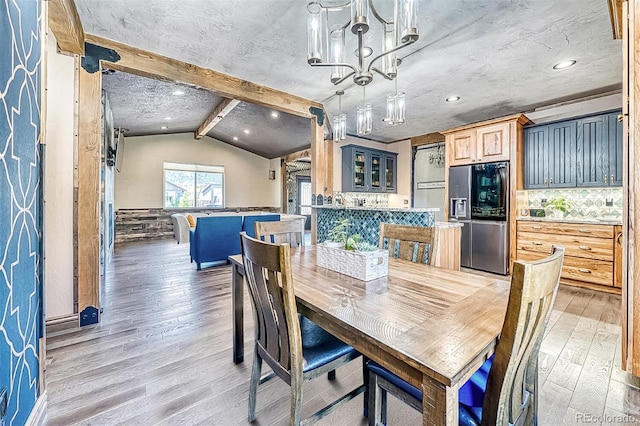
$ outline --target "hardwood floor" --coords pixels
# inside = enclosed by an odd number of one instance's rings
[[[240,425],[247,424],[247,398],[252,358],[252,332],[245,332],[245,363],[238,365],[232,363],[231,271],[229,266],[197,269],[189,261],[188,246],[171,240],[125,243],[117,246],[114,262],[108,270],[102,301],[104,309],[100,324],[79,329],[58,330],[50,327],[47,339],[47,372],[48,411],[46,422],[51,425],[133,425]],[[583,289],[561,286],[540,353],[540,398],[539,419],[541,425],[576,424],[587,423],[597,415],[601,424],[640,422],[640,380],[620,371],[620,297]],[[304,385],[304,413],[310,414],[362,380],[360,361],[355,361],[337,371],[337,380],[332,382],[320,377]],[[284,425],[288,423],[289,387],[280,380],[272,380],[258,388],[256,425]],[[361,395],[321,421],[321,425],[364,425]],[[421,415],[391,397],[388,412],[390,425],[421,424]],[[251,330],[252,317],[249,295],[245,294],[245,312],[246,330]]]

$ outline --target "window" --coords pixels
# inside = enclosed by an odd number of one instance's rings
[[[224,166],[217,166],[184,164],[164,162],[164,208],[224,208]]]

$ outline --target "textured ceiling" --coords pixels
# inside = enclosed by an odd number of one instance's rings
[[[223,98],[205,89],[138,76],[122,72],[105,72],[102,77],[103,89],[107,92],[114,117],[115,126],[126,129],[126,135],[133,136],[174,133],[193,133],[210,114]],[[241,102],[228,113],[207,135],[219,140],[268,158],[280,157],[300,150],[310,145],[310,120],[280,112],[273,118],[271,109]],[[173,93],[177,91],[184,92],[180,96]]]
[[[385,112],[384,97],[394,86],[377,75],[367,89],[367,100],[374,105],[374,130],[369,138],[388,142],[518,112],[526,112],[538,106],[619,89],[622,76],[620,42],[612,39],[606,0],[507,0],[497,1],[475,0],[428,0],[419,3],[420,40],[400,53],[403,62],[399,69],[398,88],[407,92],[407,121],[403,126],[387,127],[381,120]],[[218,1],[196,0],[76,0],[85,31],[324,103],[329,115],[338,113],[338,101],[334,94],[336,87],[329,82],[329,68],[311,68],[306,62],[306,2],[293,0],[238,0]],[[362,89],[348,80],[340,86],[346,90],[342,110],[348,114],[348,133],[355,134],[355,108],[362,99]],[[578,64],[566,70],[554,71],[551,66],[565,59],[576,59]],[[443,99],[454,94],[462,97],[458,103],[446,103]],[[371,33],[370,40],[375,49],[376,35]]]

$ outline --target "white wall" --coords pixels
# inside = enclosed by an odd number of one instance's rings
[[[121,172],[116,172],[115,187],[115,209],[138,208],[163,208],[163,161],[190,164],[218,165],[225,167],[225,206],[233,208],[238,207],[280,207],[279,168],[274,168],[274,163],[279,165],[279,160],[270,160],[208,137],[196,141],[192,133],[180,134],[126,137]],[[276,180],[268,180],[269,169],[276,170]]]
[[[335,145],[333,151],[333,185],[334,191],[342,192],[342,147],[351,144],[397,153],[397,194],[389,194],[389,207],[409,207],[411,198],[411,142],[408,140],[387,144],[354,137],[348,136],[346,141]],[[407,199],[407,204],[404,203]]]
[[[56,40],[49,29],[45,58],[46,64],[46,108],[44,172],[44,246],[45,250],[44,269],[44,310],[46,320],[67,316],[73,314],[73,221],[74,121],[75,66],[73,57],[56,54]]]

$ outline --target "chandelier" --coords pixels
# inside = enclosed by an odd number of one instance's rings
[[[340,5],[324,5],[319,1],[312,1],[307,4],[308,16],[307,26],[308,34],[308,53],[307,58],[309,65],[331,67],[330,79],[333,84],[338,85],[351,77],[356,85],[363,86],[363,102],[358,108],[358,134],[366,134],[371,132],[372,109],[371,104],[367,104],[364,87],[373,81],[374,72],[389,80],[394,80],[397,76],[397,70],[400,60],[396,56],[396,52],[416,42],[419,37],[417,21],[417,0],[395,0],[386,3],[393,6],[391,18],[384,19],[374,5],[372,0],[352,0]],[[396,125],[403,123],[405,106],[404,93],[398,92],[396,83],[396,92],[387,97],[387,115],[384,120],[387,124]],[[379,24],[380,36],[380,44],[376,47],[368,45],[372,41],[364,36],[370,29],[370,14]],[[346,56],[347,47],[346,38],[347,28],[356,37],[354,54],[357,59],[355,65],[347,62]]]
[[[445,158],[444,147],[441,143],[438,146],[430,150],[429,155],[429,159],[428,157],[429,164],[435,164],[436,167],[443,167],[445,162]]]

